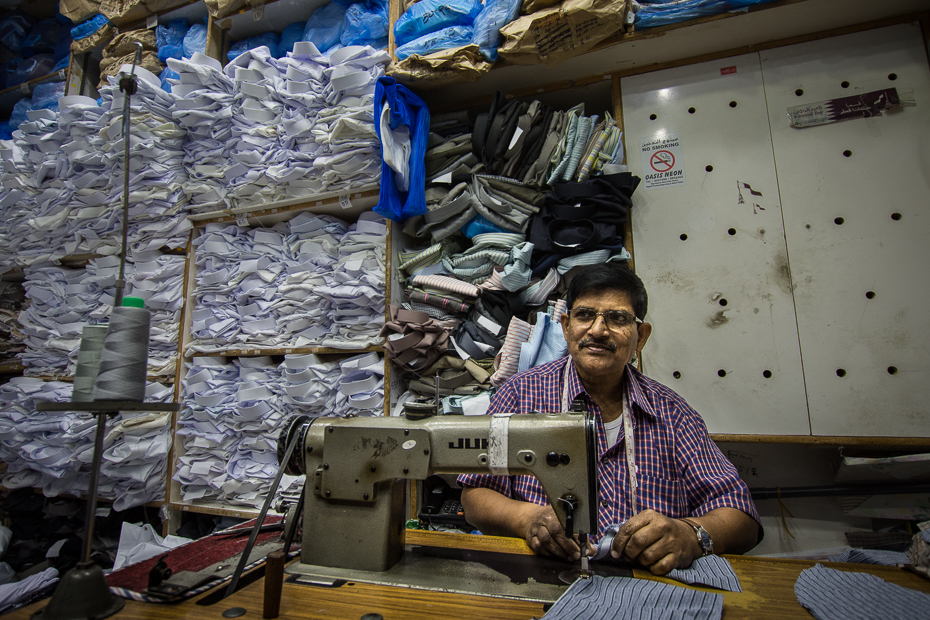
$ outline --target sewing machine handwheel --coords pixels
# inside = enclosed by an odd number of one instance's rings
[[[283,467],[286,474],[294,476],[298,476],[306,473],[306,469],[304,457],[304,448],[306,433],[313,421],[311,417],[304,415],[298,415],[289,420],[286,428],[279,435],[276,452],[279,465]],[[282,463],[283,458],[291,439],[299,434],[298,443],[287,463]]]

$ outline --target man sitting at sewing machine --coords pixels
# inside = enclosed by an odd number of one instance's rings
[[[494,396],[488,413],[565,412],[577,397],[596,418],[597,470],[599,488],[598,537],[603,536],[610,526],[621,524],[609,550],[612,557],[639,563],[658,576],[689,565],[696,558],[709,553],[745,553],[762,539],[758,515],[746,484],[708,436],[703,420],[681,397],[668,388],[644,376],[630,364],[633,354],[642,350],[653,327],[644,321],[648,298],[642,281],[627,268],[608,263],[585,268],[571,281],[566,296],[568,312],[560,317],[570,356],[515,375]],[[573,560],[581,558],[578,541],[567,538],[536,477],[523,475],[506,477],[463,475],[458,479],[463,486],[462,502],[467,520],[487,534],[524,538],[535,553]]]

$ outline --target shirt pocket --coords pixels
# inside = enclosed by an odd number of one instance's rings
[[[677,518],[689,516],[689,511],[687,498],[684,492],[684,486],[680,479],[673,479],[639,473],[637,493],[639,505],[639,510],[652,509],[670,518]]]

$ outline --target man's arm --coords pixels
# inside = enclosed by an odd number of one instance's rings
[[[672,519],[652,510],[645,510],[623,523],[613,541],[611,555],[615,558],[625,558],[639,563],[656,575],[663,575],[676,568],[686,568],[697,558],[701,556],[703,551],[693,528],[683,521]],[[710,511],[700,517],[688,518],[703,527],[711,537],[715,553],[742,554],[756,545],[758,533],[758,524],[753,518],[738,509],[722,507]]]
[[[535,553],[542,555],[549,555],[568,560],[576,560],[580,558],[580,548],[576,542],[567,538],[551,506],[511,499],[489,488],[477,487],[464,487],[462,493],[461,499],[467,521],[486,534],[523,538]]]

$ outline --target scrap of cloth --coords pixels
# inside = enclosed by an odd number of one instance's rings
[[[818,565],[802,571],[795,584],[795,594],[800,604],[804,607],[818,620],[850,620],[880,618],[930,619],[930,595],[890,583],[872,574],[841,571]]]
[[[601,577],[595,575],[588,579],[577,579],[543,617],[543,620],[580,620],[603,619],[657,620],[661,618],[673,618],[683,620],[706,620],[722,618],[723,596],[718,593],[705,592],[652,581],[617,577]]]

